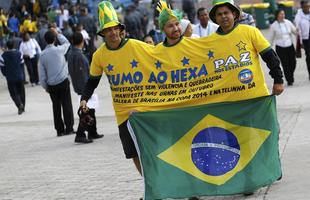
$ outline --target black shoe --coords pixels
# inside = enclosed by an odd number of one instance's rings
[[[279,181],[282,179],[282,173],[281,176],[276,180]]]
[[[288,82],[288,86],[293,86],[293,82]]]
[[[75,143],[82,143],[86,144],[87,143],[92,143],[93,141],[93,140],[82,137],[75,137]]]
[[[24,111],[24,105],[22,104],[21,103],[18,109],[18,115],[21,115]]]
[[[88,139],[98,139],[104,137],[104,135],[102,134],[97,134],[95,135],[88,135]]]
[[[28,81],[24,81],[24,85],[28,84],[29,82]]]
[[[249,196],[254,195],[254,192],[246,192],[242,194],[245,196]]]
[[[57,133],[57,137],[60,137],[66,135],[62,132],[58,132],[60,133]]]
[[[64,135],[68,135],[75,134],[77,133],[74,131],[68,131],[67,133],[66,131]]]
[[[197,197],[192,197],[187,200],[199,200],[199,198]]]

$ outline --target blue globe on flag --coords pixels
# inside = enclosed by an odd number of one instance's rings
[[[220,176],[232,170],[237,164],[240,158],[240,146],[236,137],[234,134],[227,130],[219,127],[210,127],[200,131],[194,138],[192,142],[191,154],[192,156],[192,161],[199,170],[205,174],[212,176]]]

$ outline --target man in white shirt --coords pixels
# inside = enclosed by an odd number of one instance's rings
[[[208,17],[207,9],[203,7],[202,7],[197,10],[197,18],[199,19],[200,23],[196,25],[195,26],[193,29],[193,34],[195,34],[199,36],[200,37],[204,37],[209,35],[217,31],[218,25],[214,23],[209,20],[209,15]]]
[[[64,21],[68,21],[69,19],[69,12],[66,8],[65,10],[64,4],[61,4],[60,6],[59,21],[59,28],[61,29],[65,28],[63,27],[63,23]]]
[[[310,30],[310,5],[308,0],[304,0],[300,2],[301,8],[302,11],[297,14],[295,18],[295,20],[296,26],[299,32],[300,36],[302,40],[302,44],[303,44],[306,56],[306,60],[309,76],[309,81],[310,79],[310,41],[309,37],[310,33],[309,28]]]

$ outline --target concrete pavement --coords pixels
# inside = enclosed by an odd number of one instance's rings
[[[87,200],[136,200],[143,195],[143,180],[136,171],[132,162],[124,158],[113,110],[107,79],[101,80],[100,87],[96,90],[100,100],[100,107],[97,111],[99,133],[105,134],[105,138],[97,140],[91,144],[84,145],[74,144],[74,136],[56,137],[56,133],[53,128],[52,107],[48,94],[39,86],[33,87],[26,85],[26,112],[19,116],[9,96],[4,78],[0,75],[0,192],[0,200]],[[263,188],[251,196],[205,197],[206,200],[241,200],[245,199],[258,200],[305,200],[310,199],[310,173],[307,171],[310,165],[310,125],[308,121],[310,117],[310,82],[307,75],[305,56],[299,60],[295,75],[295,85],[287,88],[281,96],[277,97],[279,122],[281,127],[280,140],[280,149],[283,173],[283,179],[268,187]],[[77,96],[71,90],[73,105],[77,108]],[[266,78],[270,87],[271,81],[267,72]]]

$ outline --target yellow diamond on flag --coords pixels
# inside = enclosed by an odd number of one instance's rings
[[[259,149],[271,133],[270,131],[249,127],[242,126],[230,123],[211,115],[207,115],[197,124],[174,144],[163,152],[157,155],[160,159],[205,182],[217,185],[221,185],[225,183],[235,175],[246,167],[248,163],[252,160]]]

